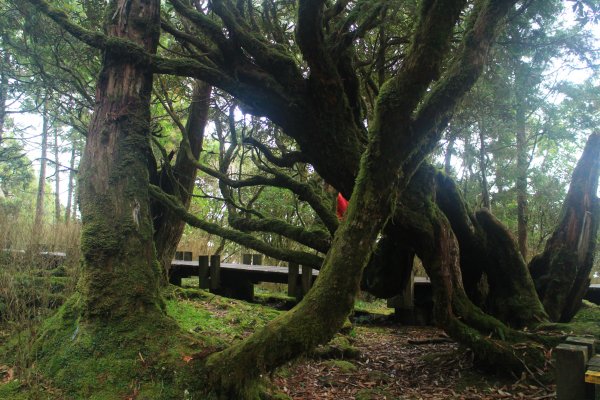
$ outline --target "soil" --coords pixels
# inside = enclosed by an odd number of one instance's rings
[[[524,377],[505,378],[483,373],[474,366],[472,353],[447,338],[441,330],[430,327],[370,326],[355,327],[350,336],[354,346],[360,351],[358,359],[343,360],[316,360],[307,358],[299,361],[278,372],[272,379],[278,388],[294,400],[327,399],[343,400],[400,399],[454,399],[469,400],[492,399],[523,399],[538,400],[555,398],[555,387],[528,380]]]

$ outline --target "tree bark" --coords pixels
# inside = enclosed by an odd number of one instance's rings
[[[589,286],[590,280],[590,273],[593,263],[600,216],[600,207],[597,195],[600,166],[600,134],[594,133],[589,137],[583,153],[573,173],[569,190],[562,209],[558,226],[546,244],[544,252],[531,260],[529,267],[535,283],[537,291],[552,321],[569,322],[581,306],[581,301]]]
[[[79,176],[82,223],[82,239],[83,267],[80,285],[83,291],[84,315],[88,320],[101,319],[122,320],[132,316],[132,312],[145,313],[148,317],[155,313],[162,313],[159,291],[159,268],[154,247],[148,192],[148,177],[147,160],[151,151],[149,142],[150,102],[153,75],[148,65],[133,61],[125,55],[107,51],[104,55],[103,64],[96,90],[96,103],[89,131]],[[128,40],[141,46],[149,53],[155,53],[159,37],[160,5],[158,0],[114,0],[107,6],[107,35]]]
[[[188,117],[183,138],[180,144],[180,149],[173,167],[165,165],[162,170],[157,182],[153,182],[166,193],[177,197],[183,206],[187,209],[190,203],[194,188],[197,169],[194,161],[198,160],[202,148],[205,126],[207,121],[210,102],[211,86],[200,81],[195,81]],[[167,274],[185,227],[185,221],[179,217],[169,208],[155,201],[152,206],[152,212],[154,223],[154,240],[158,259],[165,274]]]

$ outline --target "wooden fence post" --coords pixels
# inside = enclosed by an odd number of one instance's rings
[[[210,285],[209,277],[210,279],[209,270],[210,272],[209,263],[209,255],[203,255],[199,257],[199,288],[204,289],[208,289]]]
[[[263,255],[261,254],[253,254],[252,257],[252,265],[262,265],[263,257]]]
[[[588,348],[585,346],[566,344],[561,344],[554,348],[553,352],[556,359],[556,374],[557,400],[571,400],[586,399],[586,389],[585,378],[586,366],[588,358]]]
[[[244,254],[242,254],[242,264],[249,265],[253,264],[252,263],[252,254],[246,253]]]
[[[210,258],[210,292],[217,292],[220,287],[220,255],[211,255]]]

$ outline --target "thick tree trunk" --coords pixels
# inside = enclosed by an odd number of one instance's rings
[[[159,182],[153,182],[166,193],[176,196],[185,208],[189,207],[194,188],[197,169],[194,161],[198,160],[202,147],[205,127],[208,117],[210,101],[211,85],[196,80],[194,88],[187,122],[185,127],[186,135],[180,144],[180,149],[173,167],[164,166],[158,178]],[[152,205],[152,212],[155,230],[154,239],[158,259],[165,274],[167,275],[186,223],[171,210],[158,202]]]
[[[49,120],[47,113],[47,100],[44,101],[43,112],[42,132],[41,141],[40,167],[36,200],[36,207],[34,223],[34,229],[37,233],[43,221],[44,213],[44,203],[45,193],[46,177],[47,155]]]
[[[573,173],[570,187],[562,209],[560,221],[552,236],[547,242],[544,252],[532,259],[529,267],[539,295],[552,321],[569,322],[581,306],[581,301],[589,286],[600,218],[600,207],[597,193],[600,168],[600,134],[594,133],[589,137],[583,153]]]
[[[135,313],[144,313],[148,316],[160,311],[159,268],[155,254],[148,196],[148,177],[147,160],[150,153],[149,135],[150,112],[149,108],[152,85],[152,73],[147,65],[133,62],[125,56],[107,51],[104,56],[103,65],[97,84],[95,109],[89,131],[79,176],[82,223],[82,238],[83,268],[80,286],[83,290],[84,316],[88,319],[125,319]],[[150,53],[155,53],[158,40],[160,19],[159,15],[160,5],[158,0],[113,0],[108,7],[108,35],[129,40],[141,46]]]
[[[415,254],[413,249],[405,244],[404,235],[392,221],[388,221],[383,230],[376,247],[363,274],[361,285],[361,289],[366,291],[380,298],[390,298],[400,293],[410,278],[413,267]]]
[[[485,313],[470,301],[463,288],[460,264],[459,245],[450,223],[434,202],[435,192],[435,173],[432,168],[427,166],[420,169],[412,181],[403,198],[403,203],[398,209],[395,220],[403,229],[406,243],[413,246],[427,271],[432,283],[434,299],[434,317],[437,324],[444,329],[451,337],[473,349],[476,359],[484,365],[494,367],[495,371],[502,370],[520,373],[529,360],[539,364],[544,361],[543,348],[532,343],[533,338],[512,329],[499,320]],[[512,343],[520,343],[521,351],[517,352],[512,348]]]

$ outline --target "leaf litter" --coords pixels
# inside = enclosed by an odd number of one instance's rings
[[[446,399],[469,400],[496,399],[517,399],[538,400],[554,398],[554,385],[542,386],[527,380],[525,376],[511,380],[483,373],[474,367],[472,353],[448,338],[441,330],[431,327],[415,327],[395,326],[373,327],[362,326],[354,329],[352,343],[361,353],[358,359],[350,360],[357,368],[353,369],[343,368],[330,361],[305,358],[287,366],[284,373],[275,373],[273,383],[293,400],[331,399],[340,400],[406,400],[437,400]]]

